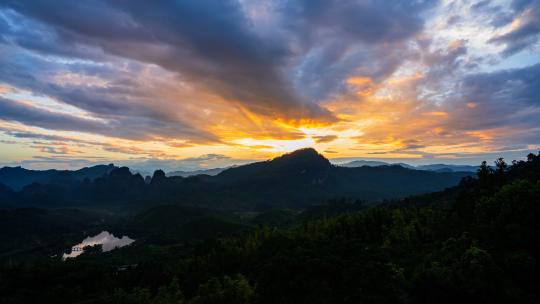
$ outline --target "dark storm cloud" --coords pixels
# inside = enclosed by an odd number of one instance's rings
[[[70,141],[73,140],[62,136],[52,135],[42,134],[29,132],[11,131],[4,131],[7,135],[18,138],[25,139],[37,139],[49,141]]]
[[[90,133],[135,140],[147,140],[162,136],[171,137],[183,137],[192,138],[195,142],[204,140],[213,141],[219,140],[212,135],[198,130],[188,128],[179,124],[162,122],[142,117],[133,118],[128,116],[118,117],[113,121],[88,119],[77,116],[51,111],[0,97],[0,120],[15,121],[26,125],[39,127],[52,130],[75,131]]]
[[[11,121],[16,121],[25,124],[44,128],[48,129],[90,132],[100,133],[108,127],[101,122],[77,117],[71,115],[49,111],[20,103],[0,97],[0,119]]]
[[[286,1],[281,8],[285,15],[290,28],[294,29],[297,34],[308,39],[316,44],[322,29],[334,34],[361,40],[363,42],[370,44],[403,40],[420,31],[423,26],[423,20],[420,16],[426,9],[431,7],[438,1],[401,1],[397,0],[381,1],[372,0],[362,1],[316,0],[303,0],[299,1]]]
[[[142,115],[159,118],[163,118],[148,105],[135,103],[132,97],[139,98],[145,94],[136,90],[136,83],[129,79],[129,75],[123,75],[111,67],[88,63],[68,63],[56,62],[25,54],[16,49],[6,49],[7,56],[0,58],[0,81],[14,85],[18,88],[48,96],[92,113],[114,115]],[[49,76],[57,74],[65,74],[66,72],[75,73],[82,76],[95,76],[100,79],[104,79],[109,82],[106,87],[94,86],[83,83],[79,85],[64,85],[58,84]],[[134,67],[130,71],[136,73],[138,68]]]
[[[489,104],[492,103],[505,103],[509,105],[518,106],[540,106],[540,63],[529,67],[505,70],[495,72],[470,75],[463,80],[463,89],[469,97],[478,102]]]
[[[180,114],[170,110],[149,88],[133,79],[144,68],[139,64],[134,63],[126,67],[122,66],[119,70],[108,65],[80,62],[68,63],[46,60],[38,56],[29,55],[16,49],[6,47],[3,52],[8,55],[0,58],[0,81],[41,96],[47,96],[56,100],[82,109],[96,117],[108,122],[107,128],[98,130],[90,129],[80,131],[133,139],[148,139],[154,137],[168,137],[181,138],[195,142],[219,142],[218,138],[212,134],[192,126],[182,119]],[[88,83],[83,79],[78,83],[59,83],[53,78],[58,75],[70,77],[70,73],[78,77],[94,77],[99,80],[106,80],[107,84],[102,86]],[[57,129],[62,129],[65,123],[59,120]]]
[[[519,24],[508,32],[490,40],[492,43],[505,45],[504,56],[510,56],[530,47],[539,41],[540,41],[540,2],[533,0],[516,0],[512,2],[513,14],[513,20],[519,19]]]
[[[539,138],[538,126],[540,111],[540,63],[536,65],[524,68],[499,71],[489,73],[473,74],[464,78],[452,99],[457,101],[447,104],[448,109],[452,112],[451,120],[447,124],[453,129],[472,130],[491,129],[495,128],[522,129],[528,131],[523,135],[530,141],[524,141],[520,143],[538,142]],[[474,103],[474,107],[467,107],[467,103]],[[515,137],[510,140],[520,140]]]
[[[376,77],[384,77],[391,73],[403,59],[392,49],[385,50],[377,45],[401,42],[422,30],[423,24],[420,14],[432,5],[431,1],[404,2],[400,1],[287,1],[277,9],[283,23],[274,25],[283,28],[286,34],[270,36],[261,35],[253,30],[253,21],[248,18],[237,1],[65,1],[48,2],[38,1],[4,1],[3,5],[29,18],[28,25],[36,20],[49,30],[48,35],[55,43],[48,45],[42,34],[46,29],[26,35],[18,35],[15,42],[24,47],[45,52],[84,57],[99,56],[96,47],[110,54],[155,64],[179,73],[180,77],[231,100],[237,101],[256,113],[289,119],[311,119],[330,122],[335,120],[332,114],[315,103],[339,89],[343,79],[356,65],[369,62],[375,52],[380,59],[364,72]],[[69,91],[66,99],[79,101],[79,107],[100,102],[104,104],[103,111],[109,111],[107,98],[89,99]],[[351,44],[356,44],[357,51],[345,55],[345,51]],[[300,51],[290,48],[294,42],[300,42]],[[295,58],[306,55],[306,59],[300,62]]]
[[[11,1],[4,3],[22,14],[36,19],[51,26],[55,34],[68,44],[96,45],[111,54],[157,64],[169,70],[179,72],[183,78],[191,80],[206,88],[216,92],[226,98],[239,101],[252,110],[260,114],[282,113],[292,119],[297,113],[300,118],[330,120],[334,119],[329,112],[315,104],[302,100],[294,94],[278,68],[285,58],[287,50],[258,37],[253,34],[238,4],[232,1],[162,1],[158,2],[138,1],[60,1],[50,2],[32,1],[28,2]]]
[[[395,71],[398,66],[411,55],[404,42],[422,30],[424,22],[421,16],[425,11],[433,6],[436,1],[341,1],[306,0],[302,1],[286,1],[280,7],[284,20],[284,26],[300,47],[300,64],[296,67],[294,81],[298,91],[302,92],[311,99],[323,100],[333,95],[347,90],[345,79],[354,73],[369,77],[378,81],[383,80]]]

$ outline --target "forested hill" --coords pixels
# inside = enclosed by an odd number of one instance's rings
[[[96,168],[89,174],[89,168],[69,173],[61,173],[56,171],[48,178],[39,179],[16,193],[6,193],[2,203],[6,206],[70,207],[79,206],[120,207],[124,205],[143,208],[157,204],[172,204],[191,205],[230,210],[256,210],[280,207],[301,208],[336,197],[347,197],[369,201],[397,198],[440,190],[457,185],[459,181],[470,173],[446,172],[442,173],[409,169],[398,166],[390,166],[347,168],[335,166],[313,149],[302,149],[268,161],[259,162],[227,169],[216,176],[200,175],[186,178],[178,177],[167,177],[163,171],[157,170],[150,181],[146,182],[140,174],[132,174],[127,167],[118,168],[110,166]],[[3,181],[13,181],[5,172]],[[20,171],[25,169],[14,169],[21,180]]]
[[[540,155],[530,154],[527,160],[508,165],[500,159],[492,169],[484,163],[479,169],[476,178],[464,179],[459,186],[439,193],[417,197],[319,219],[300,222],[289,230],[266,226],[247,233],[202,242],[189,252],[178,250],[187,243],[146,246],[142,243],[103,254],[89,253],[74,261],[17,266],[5,265],[0,269],[0,293],[3,303],[161,303],[207,304],[220,303],[256,304],[273,303],[540,303],[540,295],[537,282],[540,270]],[[174,209],[166,208],[143,214],[134,221],[158,230],[154,216],[164,213],[181,221],[186,213],[174,214]],[[132,268],[118,267],[127,261]],[[205,216],[195,210],[193,216]],[[167,233],[175,233],[166,226]]]
[[[444,192],[422,197],[417,204],[414,198],[377,207],[362,211],[304,223],[297,228],[287,231],[280,231],[263,229],[243,237],[229,238],[218,241],[196,257],[205,261],[198,270],[176,273],[177,277],[204,275],[198,288],[192,289],[180,281],[177,286],[189,295],[196,295],[191,301],[216,297],[221,301],[235,301],[252,303],[539,303],[540,295],[536,279],[540,274],[540,155],[529,154],[527,161],[515,162],[510,166],[499,158],[493,169],[483,162],[475,178],[465,179],[459,186]],[[217,286],[213,291],[206,288],[213,284]],[[189,269],[190,261],[182,266]],[[242,296],[251,299],[242,301]]]

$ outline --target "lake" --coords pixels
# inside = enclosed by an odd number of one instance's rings
[[[78,256],[85,251],[81,249],[87,246],[102,245],[102,251],[105,252],[110,251],[116,248],[120,248],[129,245],[135,241],[127,236],[123,236],[120,238],[115,237],[115,236],[107,231],[103,231],[95,236],[85,238],[82,242],[73,246],[70,253],[64,253],[62,259],[65,260],[68,258],[74,258]]]

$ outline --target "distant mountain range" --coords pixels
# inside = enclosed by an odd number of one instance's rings
[[[478,166],[466,165],[460,165],[438,164],[428,164],[430,165],[425,165],[417,166],[416,168],[420,170],[424,170],[440,172],[475,172],[478,170]]]
[[[344,197],[372,201],[404,197],[411,195],[441,190],[458,184],[460,179],[471,174],[464,172],[436,172],[410,169],[399,166],[366,166],[350,168],[332,165],[329,161],[313,149],[302,149],[268,161],[257,162],[224,170],[215,176],[201,175],[187,177],[175,176],[168,176],[162,171],[158,169],[147,182],[140,174],[134,174],[126,167],[102,166],[87,168],[75,171],[58,171],[54,170],[38,171],[15,168],[3,168],[0,183],[10,188],[0,186],[0,197],[7,206],[71,207],[76,206],[127,209],[123,206],[129,205],[128,211],[139,206],[143,208],[157,204],[171,204],[195,206],[231,210],[258,210],[277,207],[302,208],[328,199]]]
[[[339,166],[351,168],[358,167],[366,166],[370,167],[387,166],[399,166],[410,169],[416,169],[416,167],[403,163],[390,163],[379,161],[359,160],[354,160],[356,161],[346,162],[348,163],[339,164]]]
[[[219,168],[205,169],[190,171],[175,171],[169,172],[165,175],[170,176],[175,176],[186,177],[200,175],[208,175],[213,176],[217,175],[227,169],[232,167],[227,167],[229,168]]]
[[[14,190],[20,190],[24,187],[33,183],[48,184],[63,184],[83,181],[85,179],[92,181],[99,177],[102,177],[109,174],[113,169],[118,168],[111,164],[110,164],[108,165],[99,165],[91,167],[86,167],[75,171],[65,170],[57,170],[53,169],[49,170],[31,170],[20,167],[6,167],[0,168],[0,184],[7,186]]]
[[[443,164],[432,164],[415,166],[404,163],[390,163],[381,161],[359,160],[355,160],[350,162],[339,164],[337,166],[352,168],[366,166],[372,167],[385,166],[399,166],[410,169],[431,171],[440,172],[476,172],[479,166],[465,165]],[[165,175],[170,176],[177,176],[186,177],[200,175],[202,174],[214,176],[226,170],[233,167],[221,168],[216,168],[188,171],[181,171],[183,170],[169,172]]]
[[[465,165],[441,164],[433,164],[414,166],[408,164],[402,163],[390,163],[379,161],[356,160],[342,164],[339,164],[339,166],[351,168],[355,167],[370,166],[368,167],[389,166],[399,166],[410,169],[431,171],[440,172],[476,172],[479,166]]]
[[[81,181],[86,178],[93,180],[108,174],[117,167],[112,164],[107,165],[99,165],[90,167],[86,167],[78,170],[32,170],[19,167],[6,167],[0,168],[0,184],[7,186],[13,190],[20,190],[24,187],[33,183],[48,184],[60,184],[72,181]],[[342,167],[353,168],[366,166],[370,167],[389,166],[399,166],[410,169],[431,171],[438,172],[476,172],[478,166],[464,165],[442,164],[434,164],[414,166],[403,163],[391,163],[380,161],[358,160],[336,165]],[[165,176],[172,177],[187,177],[201,175],[215,176],[226,170],[237,167],[236,165],[230,167],[205,169],[189,171],[181,170],[168,172]],[[132,172],[139,173],[143,176],[148,176],[152,173],[134,170]]]

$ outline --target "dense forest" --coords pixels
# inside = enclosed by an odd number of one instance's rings
[[[300,210],[273,208],[246,219],[237,214],[226,214],[219,211],[174,205],[155,207],[128,220],[105,220],[105,224],[114,231],[129,233],[137,239],[134,245],[102,253],[98,246],[84,252],[80,257],[63,262],[58,259],[29,259],[21,261],[4,256],[0,272],[1,303],[331,303],[451,303],[462,302],[493,303],[539,303],[540,295],[536,279],[539,275],[540,239],[540,155],[529,154],[527,160],[507,164],[500,158],[492,168],[484,162],[479,168],[476,176],[463,178],[459,185],[443,191],[384,202],[374,205],[350,199],[334,200]],[[73,214],[56,210],[29,209],[24,211],[46,223],[48,217],[63,218],[63,231],[82,229],[71,221]],[[15,209],[2,213],[3,220],[16,218]],[[102,226],[92,226],[92,215],[88,215],[88,231]],[[196,236],[186,234],[187,230],[201,232]],[[225,234],[202,233],[214,230]],[[2,231],[14,231],[3,225]]]

